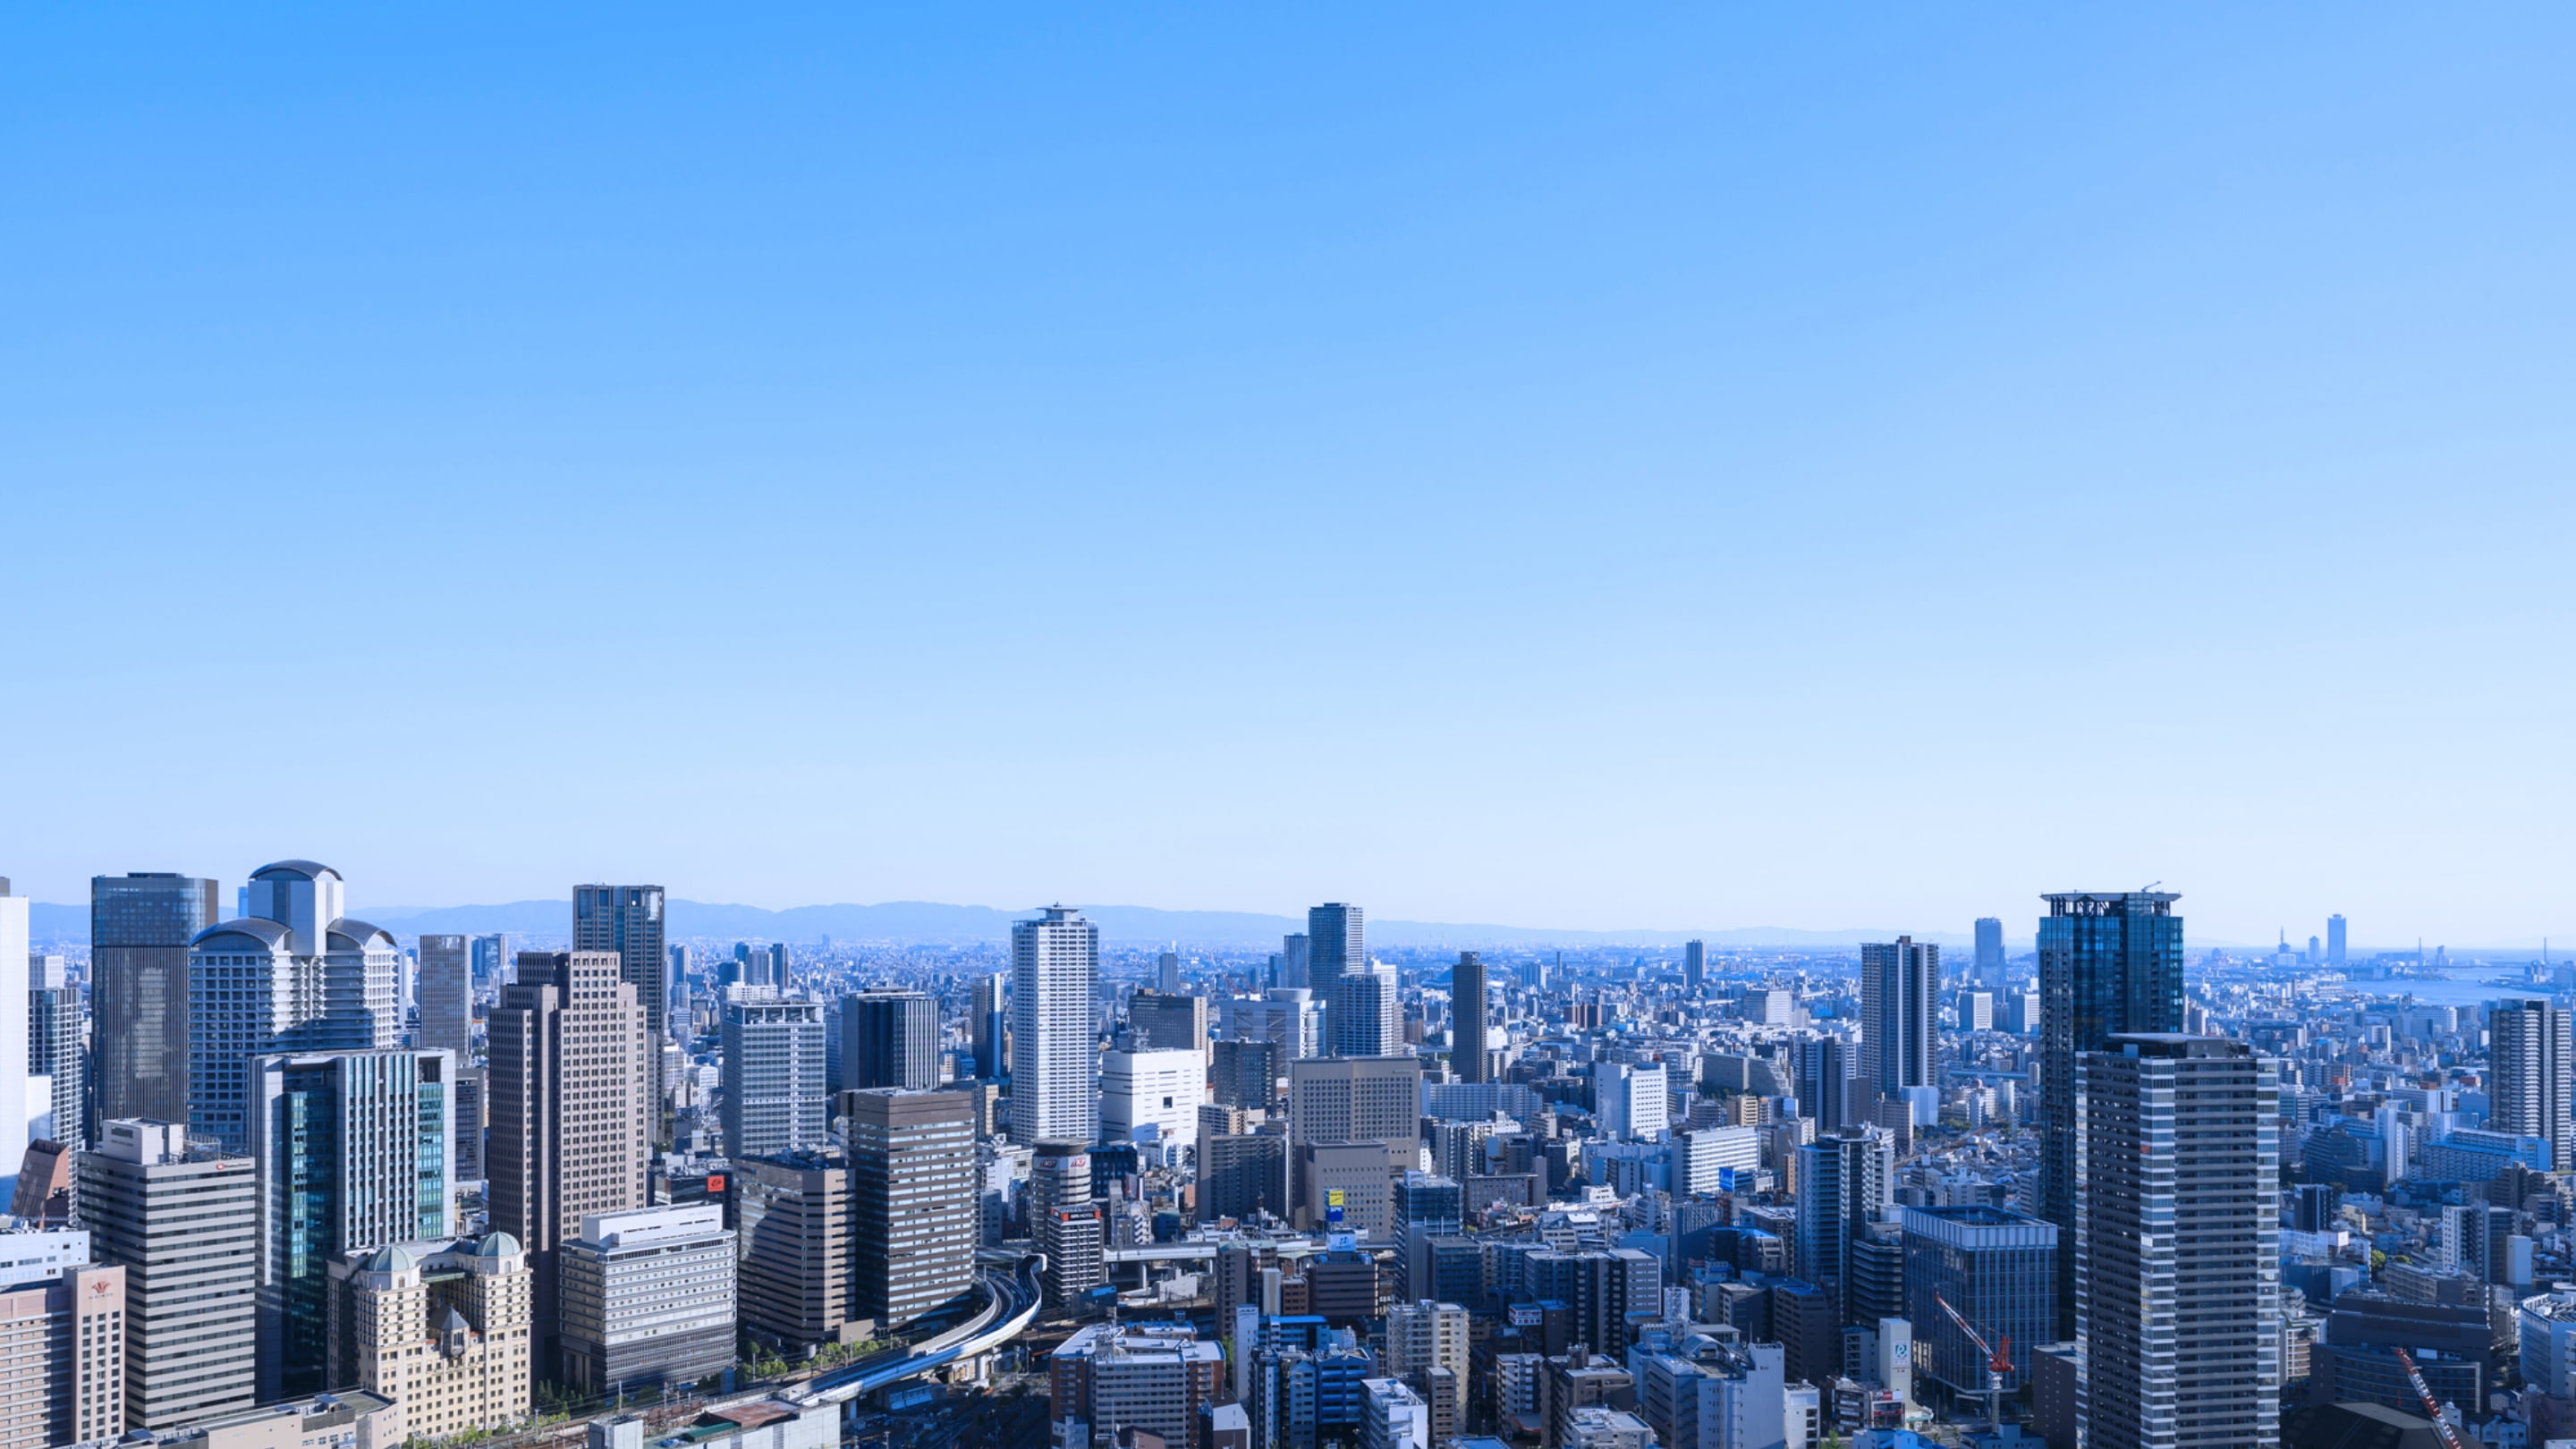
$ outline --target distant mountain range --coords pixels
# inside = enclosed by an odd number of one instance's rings
[[[818,905],[776,910],[674,899],[668,903],[672,939],[891,941],[951,944],[1008,941],[1012,922],[1034,914],[1036,907],[1016,910],[922,902]],[[1896,931],[1757,928],[1692,932],[1639,930],[1595,931],[1374,919],[1367,923],[1368,940],[1383,946],[1413,948],[1675,946],[1694,938],[1718,946],[1847,947],[1863,941],[1894,939]],[[1255,913],[1168,910],[1112,905],[1082,907],[1109,943],[1133,945],[1169,942],[1192,949],[1275,948],[1283,935],[1304,930],[1303,918]],[[361,906],[356,914],[401,936],[502,932],[558,939],[568,937],[572,904],[563,900],[529,900],[502,904],[441,907]],[[89,907],[37,902],[31,911],[31,935],[36,942],[86,942]],[[1965,947],[1967,936],[1917,935],[1950,947]]]

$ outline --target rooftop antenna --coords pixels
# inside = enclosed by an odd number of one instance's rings
[[[2160,879],[2142,888],[2139,893],[2142,894],[2155,891],[2162,883]]]

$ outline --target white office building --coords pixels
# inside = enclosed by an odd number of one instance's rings
[[[1307,987],[1271,987],[1262,996],[1229,998],[1224,1004],[1222,1026],[1226,1037],[1237,1040],[1267,1040],[1280,1044],[1283,1061],[1323,1055],[1324,1006]]]
[[[389,1049],[400,1045],[400,954],[390,933],[344,914],[344,883],[336,870],[308,861],[284,861],[255,871],[242,893],[246,916],[208,928],[191,941],[189,956],[189,1127],[235,1153],[247,1151],[250,1141],[250,1062],[257,1055],[282,1051],[327,1052]],[[14,1039],[24,1041],[23,1019]]]
[[[1615,1063],[1598,1063],[1595,1067],[1597,1117],[1602,1136],[1617,1140],[1654,1140],[1669,1128],[1668,1076],[1662,1064],[1646,1067]]]
[[[695,1202],[583,1216],[580,1238],[560,1248],[561,1355],[568,1383],[589,1393],[691,1383],[732,1366],[736,1335],[736,1233],[725,1229],[721,1205]]]
[[[1101,1130],[1106,1141],[1157,1143],[1173,1153],[1194,1151],[1197,1144],[1197,1112],[1205,1097],[1206,1058],[1200,1051],[1180,1049],[1132,1050],[1111,1050],[1101,1057]]]
[[[1681,1133],[1674,1142],[1674,1191],[1690,1195],[1711,1195],[1725,1189],[1727,1171],[1750,1173],[1760,1166],[1759,1129],[1749,1126],[1722,1126]]]
[[[1363,1449],[1431,1449],[1429,1406],[1408,1385],[1397,1379],[1375,1378],[1363,1380]]]

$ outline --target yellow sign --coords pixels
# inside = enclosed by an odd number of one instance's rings
[[[1326,1202],[1328,1207],[1340,1207],[1345,1206],[1345,1189],[1328,1189],[1326,1193]]]

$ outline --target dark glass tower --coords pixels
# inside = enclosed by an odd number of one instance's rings
[[[2183,920],[2170,911],[2178,893],[2140,891],[2113,893],[2062,893],[2043,896],[2050,910],[2038,925],[2043,1043],[2041,1216],[2059,1227],[2061,1244],[2076,1242],[2077,1133],[2076,1072],[2078,1054],[2102,1050],[2114,1034],[2181,1032],[2183,1023]],[[2059,1254],[2057,1304],[2060,1339],[2074,1338],[2076,1253]]]
[[[940,1020],[937,1002],[927,994],[914,991],[875,990],[842,998],[840,1017],[842,1034],[840,1086],[844,1090],[898,1089],[925,1090],[940,1086]]]
[[[137,1118],[177,1124],[189,1121],[189,945],[194,936],[219,922],[218,882],[162,871],[93,878],[92,983],[96,1070],[91,1097],[92,1122]]]
[[[1314,999],[1326,1005],[1325,1042],[1336,1042],[1336,1024],[1330,1019],[1343,975],[1366,967],[1363,909],[1356,905],[1329,903],[1310,908],[1308,938],[1308,981]]]
[[[1453,972],[1451,1072],[1461,1082],[1487,1081],[1486,1000],[1486,972],[1480,957],[1476,952],[1461,952]]]

